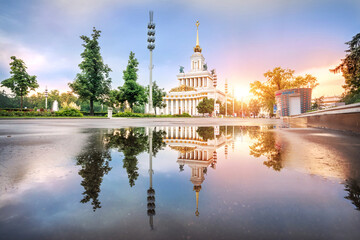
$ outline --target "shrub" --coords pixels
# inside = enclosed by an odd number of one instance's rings
[[[0,110],[0,116],[29,116],[27,117],[35,116],[33,117],[40,116],[52,116],[54,115],[50,112],[46,112],[28,111],[12,111]]]
[[[56,112],[55,113],[56,116],[60,116],[77,117],[83,117],[83,115],[80,111],[80,110],[72,108],[67,107],[67,108],[62,109]]]
[[[127,111],[123,112],[120,112],[112,115],[114,116],[112,117],[126,117],[141,118],[158,117],[162,118],[171,117],[190,117],[192,116],[187,113],[171,115],[158,115],[150,114],[138,113],[134,113]]]

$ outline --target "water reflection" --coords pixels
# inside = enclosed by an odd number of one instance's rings
[[[164,142],[168,144],[171,149],[178,152],[177,162],[179,165],[180,172],[184,170],[184,166],[188,166],[191,170],[191,175],[190,180],[193,184],[193,191],[195,191],[196,199],[196,208],[195,215],[199,217],[199,194],[209,166],[214,169],[216,169],[217,159],[217,149],[225,145],[225,158],[227,158],[228,152],[228,143],[233,141],[233,134],[228,134],[227,127],[220,127],[217,131],[216,127],[171,127],[166,129],[166,133],[164,140]]]
[[[345,192],[346,190],[348,194],[349,195],[344,198],[350,200],[351,202],[355,207],[355,209],[360,211],[360,187],[358,181],[354,179],[347,179],[345,185]]]
[[[27,238],[39,239],[57,233],[54,238],[65,239],[111,239],[115,236],[131,239],[145,238],[160,239],[164,238],[227,239],[243,238],[300,239],[314,238],[333,239],[357,239],[359,235],[360,209],[359,160],[359,140],[335,133],[330,140],[323,130],[313,130],[300,134],[296,131],[275,129],[271,126],[254,126],[172,127],[157,127],[90,130],[81,133],[82,152],[75,151],[68,159],[67,165],[48,156],[41,166],[56,177],[32,181],[39,173],[39,168],[29,165],[31,179],[17,189],[5,193],[0,196],[0,234],[4,239]],[[330,147],[337,148],[337,154],[332,154]],[[333,138],[336,144],[328,144]],[[321,138],[326,141],[312,141]],[[39,163],[35,157],[32,163]],[[77,183],[80,175],[81,185]],[[338,150],[345,146],[346,150]],[[22,231],[14,231],[20,227]],[[76,167],[73,161],[75,155]]]
[[[260,156],[264,156],[268,159],[263,164],[270,168],[274,169],[275,171],[279,171],[283,168],[282,161],[283,161],[282,156],[282,151],[283,145],[280,139],[276,137],[275,131],[269,131],[273,127],[249,127],[244,129],[246,129],[250,138],[256,142],[249,146],[251,155],[257,158],[262,157]]]
[[[104,175],[108,173],[111,169],[109,166],[109,161],[111,161],[111,157],[110,153],[109,148],[104,142],[104,136],[102,132],[97,132],[90,135],[87,145],[83,149],[81,153],[76,157],[76,164],[82,167],[81,168],[78,173],[83,179],[81,183],[84,189],[83,196],[84,194],[83,200],[82,198],[81,203],[88,203],[91,199],[91,204],[94,212],[97,208],[101,208],[101,203],[99,200],[100,187],[103,180]]]

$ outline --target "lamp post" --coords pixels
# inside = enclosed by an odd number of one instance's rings
[[[149,112],[150,114],[154,114],[153,104],[152,93],[152,71],[153,67],[152,62],[152,51],[154,50],[155,46],[155,23],[153,23],[153,11],[150,11],[149,14],[150,18],[150,22],[148,24],[148,31],[147,36],[148,34],[148,38],[147,40],[148,44],[147,48],[149,49],[150,53],[150,62],[149,69],[150,73],[149,78]]]
[[[45,108],[47,111],[47,106],[48,100],[47,102],[48,94],[48,90],[46,85],[45,92]]]
[[[215,101],[214,99],[214,108],[215,118],[217,115],[217,108],[215,106],[217,106],[217,99],[216,92],[217,80],[217,76],[216,71],[214,68],[212,71],[213,79],[214,95]]]
[[[232,98],[233,102],[232,100],[233,110],[233,116],[235,116],[234,112],[235,114],[234,109],[234,87],[232,90]]]
[[[225,117],[227,117],[227,103],[228,97],[227,99],[228,93],[228,87],[227,78],[225,81]]]

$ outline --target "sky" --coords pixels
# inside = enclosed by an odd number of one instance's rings
[[[71,90],[68,85],[80,71],[78,65],[81,61],[80,55],[83,50],[81,35],[90,35],[93,27],[101,31],[100,44],[103,60],[112,70],[111,75],[113,89],[123,84],[122,73],[126,67],[130,51],[134,52],[139,62],[139,83],[146,86],[149,81],[149,52],[147,48],[147,24],[149,20],[149,10],[153,10],[156,27],[156,47],[153,53],[153,78],[159,86],[167,91],[178,85],[176,76],[180,65],[185,67],[185,72],[190,69],[190,60],[196,41],[196,21],[200,21],[199,32],[200,45],[209,69],[217,69],[219,89],[224,89],[225,78],[234,90],[236,96],[248,95],[250,83],[257,80],[264,81],[264,73],[278,66],[295,70],[295,75],[313,74],[320,84],[313,92],[313,97],[337,95],[343,93],[344,78],[339,74],[330,73],[329,69],[339,64],[345,53],[347,46],[344,44],[360,31],[360,1],[356,0],[271,0],[251,0],[243,1],[221,0],[180,0],[134,0],[130,1],[116,0],[0,0],[0,81],[10,77],[9,63],[11,55],[25,60],[30,75],[36,75],[40,86],[38,91],[43,91],[47,85],[49,90],[57,89],[63,92]]]

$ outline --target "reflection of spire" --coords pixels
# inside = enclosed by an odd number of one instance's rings
[[[199,193],[201,189],[201,185],[197,185],[199,186],[194,186],[193,190],[196,191],[196,208],[195,215],[198,216],[199,216],[198,205],[199,197]]]

